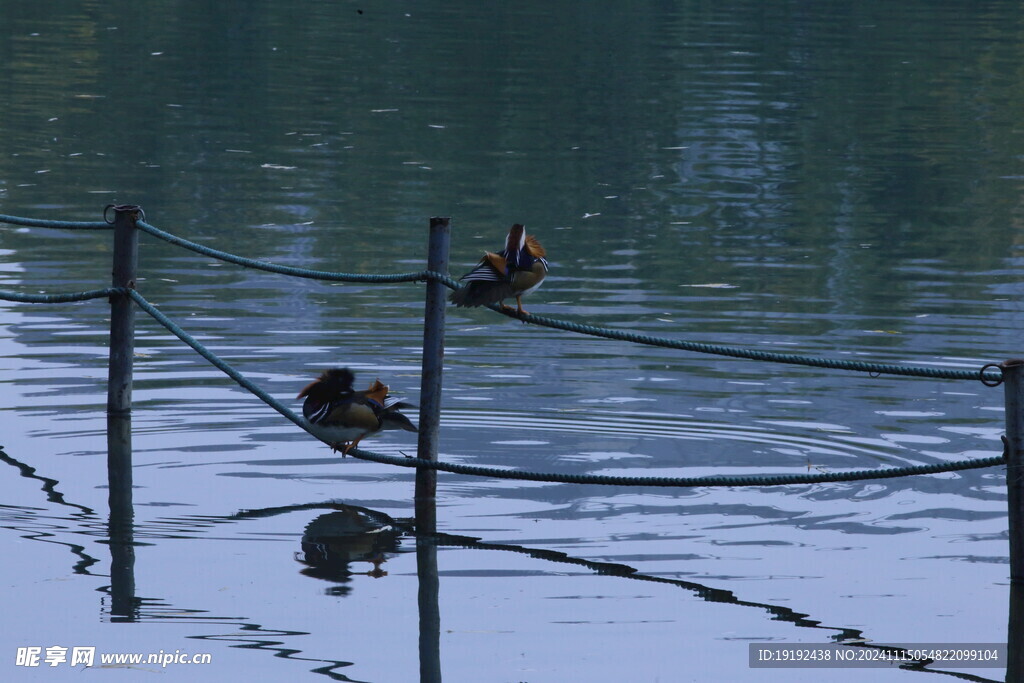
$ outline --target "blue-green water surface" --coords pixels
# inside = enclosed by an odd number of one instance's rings
[[[520,221],[546,246],[552,273],[524,303],[532,313],[671,338],[790,353],[966,370],[1020,355],[1024,17],[1014,2],[515,2],[0,2],[0,214],[99,221],[106,203],[139,203],[151,224],[218,249],[293,266],[364,274],[424,269],[429,216],[452,216],[452,274],[460,275]],[[134,397],[134,599],[126,612],[114,583],[106,491],[107,302],[53,305],[0,303],[0,537],[5,595],[0,680],[55,680],[78,674],[70,664],[17,666],[18,648],[94,646],[98,653],[210,653],[211,664],[97,664],[90,673],[125,679],[412,681],[421,675],[416,541],[402,522],[412,516],[413,471],[338,456],[236,386],[144,314],[138,318]],[[883,643],[1005,642],[1009,569],[1003,467],[940,475],[788,487],[649,489],[438,477],[439,668],[446,681],[823,681],[821,670],[747,668],[749,642],[818,643],[852,637]],[[485,310],[448,309],[440,457],[453,462],[551,472],[660,476],[826,472],[934,463],[999,453],[1004,390],[968,380],[915,379],[757,362],[608,341],[519,323]],[[283,277],[218,262],[142,236],[139,289],[157,307],[276,397],[289,402],[320,369],[346,364],[363,384],[380,377],[396,394],[419,401],[423,285],[338,284]],[[0,289],[26,293],[89,290],[110,282],[111,235],[0,226]],[[890,681],[921,675],[904,670],[832,668],[827,681]],[[415,435],[389,431],[362,444],[387,455],[415,454]],[[971,669],[984,680],[1003,680],[1001,669]]]

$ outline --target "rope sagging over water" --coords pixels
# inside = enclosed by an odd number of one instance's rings
[[[791,354],[723,345],[664,338],[629,331],[600,327],[529,314],[523,315],[492,305],[491,309],[510,317],[519,319],[524,322],[577,333],[635,343],[694,352],[754,360],[873,373],[957,380],[986,380],[998,383],[1002,374],[981,370],[961,370],[933,367],[902,365],[840,359],[833,359],[797,354]]]
[[[161,230],[144,221],[137,221],[137,227],[147,233],[169,243],[189,250],[199,254],[245,267],[296,277],[329,281],[378,283],[414,282],[426,279],[427,271],[393,274],[367,274],[347,273],[317,270],[281,265],[240,256],[208,247]]]

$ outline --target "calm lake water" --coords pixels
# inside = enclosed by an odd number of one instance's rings
[[[1021,354],[1024,19],[1017,2],[515,2],[0,2],[0,213],[62,220],[99,220],[106,203],[139,203],[151,224],[219,249],[285,264],[365,274],[422,270],[430,215],[452,216],[452,274],[460,275],[520,221],[547,247],[552,275],[525,303],[533,313],[673,338],[811,355],[971,370]],[[96,647],[96,669],[119,679],[412,681],[421,675],[417,538],[411,531],[413,471],[337,456],[245,392],[144,315],[139,314],[134,399],[134,591],[112,567],[106,484],[106,302],[51,305],[0,303],[0,534],[4,599],[0,679],[55,680],[80,674],[69,665],[16,666],[18,647]],[[821,643],[856,637],[879,643],[1005,643],[1009,576],[1004,467],[851,483],[751,488],[645,489],[504,481],[440,474],[438,491],[439,665],[446,681],[898,681],[920,674],[893,669],[749,669],[748,643]],[[1002,390],[973,382],[882,376],[749,361],[634,345],[525,325],[484,310],[448,309],[440,457],[453,462],[552,472],[640,475],[795,474],[933,463],[998,454],[1003,426]],[[398,394],[418,402],[423,286],[331,284],[244,270],[141,236],[140,289],[156,306],[276,397],[289,402],[320,369],[347,364],[362,384],[380,376]],[[88,290],[110,282],[111,235],[0,226],[0,289],[34,293]],[[209,664],[99,666],[100,653],[209,653]],[[385,455],[414,454],[415,435],[391,431],[362,444]],[[1002,681],[1002,669],[931,668]]]

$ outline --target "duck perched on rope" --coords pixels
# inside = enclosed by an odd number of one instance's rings
[[[298,394],[297,398],[305,398],[303,405],[303,414],[314,434],[331,445],[333,452],[341,451],[343,457],[364,438],[385,429],[398,429],[417,432],[417,427],[399,409],[412,407],[398,398],[388,395],[389,387],[377,379],[364,391],[353,390],[354,374],[347,368],[333,368],[325,371]]]
[[[499,253],[486,252],[477,266],[460,278],[464,286],[452,292],[448,299],[457,306],[472,307],[498,303],[506,310],[512,309],[504,304],[504,300],[512,296],[516,298],[518,314],[526,313],[522,306],[521,298],[537,289],[545,278],[548,271],[545,250],[534,236],[526,234],[523,224],[514,224],[508,234],[504,249]]]

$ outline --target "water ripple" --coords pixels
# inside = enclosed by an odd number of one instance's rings
[[[898,444],[881,440],[860,439],[851,443],[851,433],[836,425],[810,423],[772,425],[794,427],[802,431],[785,432],[762,426],[693,420],[684,416],[618,412],[542,412],[536,413],[509,411],[448,410],[442,414],[442,427],[477,430],[509,430],[545,433],[599,435],[635,439],[639,438],[696,441],[743,442],[767,445],[786,453],[807,453],[867,457],[889,461],[899,452],[906,452],[906,448]],[[534,439],[511,439],[503,438],[490,442],[497,445],[536,444]],[[820,432],[811,436],[806,430]]]

